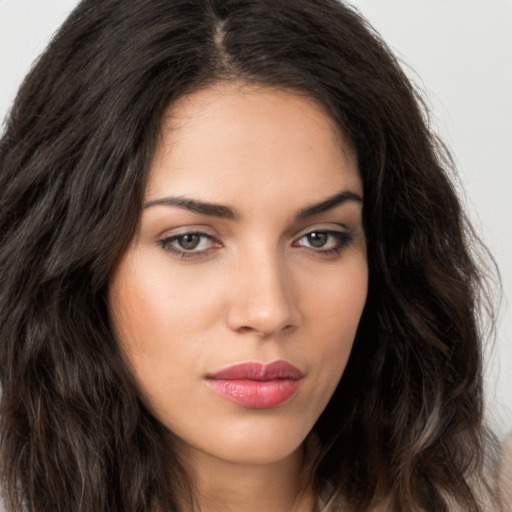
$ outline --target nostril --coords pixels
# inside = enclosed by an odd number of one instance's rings
[[[298,326],[300,315],[294,306],[286,301],[282,301],[280,304],[274,303],[268,307],[259,307],[255,304],[250,302],[234,304],[230,309],[228,316],[228,323],[231,329],[243,334],[256,334],[261,337],[264,337],[279,333],[288,333]]]
[[[253,327],[247,326],[242,326],[236,330],[241,334],[254,334],[262,338],[268,337],[279,332],[279,333],[283,334],[287,334],[295,329],[295,325],[288,324],[283,327],[278,329],[274,329],[267,331],[260,330]]]

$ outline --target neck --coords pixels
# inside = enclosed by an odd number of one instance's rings
[[[203,453],[196,453],[187,460],[195,487],[197,501],[201,512],[270,512],[311,512],[314,507],[314,495],[311,483],[302,472],[304,457],[303,449],[301,448],[283,459],[266,464],[242,464],[218,459]]]

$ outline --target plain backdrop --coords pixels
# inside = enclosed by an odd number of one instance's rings
[[[512,428],[512,309],[510,304],[512,291],[512,0],[355,0],[351,3],[368,19],[401,59],[409,76],[426,94],[432,109],[435,128],[452,149],[465,190],[464,199],[477,231],[493,252],[501,271],[504,288],[504,295],[495,345],[487,349],[486,391],[489,417],[501,437]],[[42,52],[50,37],[78,2],[73,0],[0,0],[0,119],[4,118],[20,84],[35,58]]]

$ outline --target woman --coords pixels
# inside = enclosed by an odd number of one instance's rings
[[[382,41],[355,12],[333,0],[160,1],[85,0],[70,16],[20,90],[0,146],[0,287],[2,472],[8,510],[54,511],[317,510],[499,510],[486,466],[493,459],[482,417],[481,338],[477,322],[483,279],[467,247],[472,235],[447,175],[451,162],[429,131],[416,94]]]

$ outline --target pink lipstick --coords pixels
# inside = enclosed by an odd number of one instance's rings
[[[297,392],[304,376],[303,372],[288,362],[280,360],[270,363],[251,362],[238,364],[231,366],[212,374],[207,374],[207,383],[213,391],[233,402],[248,408],[258,409],[278,407],[292,398]]]

